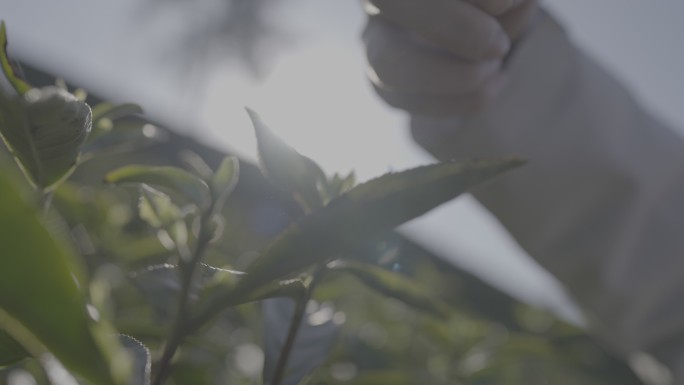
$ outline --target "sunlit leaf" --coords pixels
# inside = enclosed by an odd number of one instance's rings
[[[140,197],[138,206],[139,208],[140,217],[153,227],[158,228],[163,228],[173,223],[181,218],[181,210],[171,200],[169,196],[143,183],[140,188]]]
[[[210,186],[215,202],[215,211],[220,211],[225,201],[234,189],[237,184],[239,176],[239,162],[237,158],[233,156],[230,156],[223,159],[213,176]]]
[[[138,105],[129,103],[117,105],[105,102],[104,103],[100,103],[93,107],[92,111],[93,115],[93,122],[96,122],[103,118],[107,118],[113,120],[138,114],[142,114],[143,112],[142,108]]]
[[[160,167],[136,165],[122,167],[109,173],[105,178],[105,182],[110,183],[144,183],[156,187],[168,189],[181,194],[202,208],[206,206],[209,202],[210,196],[209,188],[206,183],[196,176],[182,169],[174,167]]]
[[[348,273],[357,278],[367,286],[372,289],[386,296],[397,299],[414,308],[440,317],[447,317],[449,313],[449,308],[445,303],[438,299],[438,295],[414,280],[405,276],[374,265],[353,261],[336,261],[331,263],[328,267],[331,271]]]
[[[69,175],[75,166],[92,125],[91,111],[88,105],[80,101],[71,94],[59,88],[52,86],[39,89],[34,88],[19,96],[11,98],[0,93],[0,134],[16,158],[31,181],[41,190],[50,188],[60,180]]]
[[[0,329],[0,368],[8,365],[13,364],[25,358],[30,357],[30,354],[25,350],[21,344],[14,339],[5,331]]]
[[[300,154],[278,137],[264,124],[259,116],[253,111],[248,109],[247,111],[253,123],[256,135],[259,157],[259,164],[264,174],[279,188],[293,195],[305,209],[310,210],[321,207],[323,203],[320,190],[325,188],[326,178],[320,167],[311,159]]]
[[[388,232],[397,226],[423,214],[501,173],[520,165],[521,160],[510,159],[495,161],[473,161],[461,163],[447,163],[425,166],[398,173],[388,174],[355,187],[328,205],[300,219],[283,232],[246,271],[247,275],[238,285],[247,288],[258,287],[272,280],[281,278],[300,271],[314,264],[351,252]]]
[[[6,27],[3,20],[0,24],[0,66],[5,77],[13,87],[17,93],[21,95],[29,91],[32,87],[27,83],[16,75],[13,68],[7,53],[8,40],[7,39]]]
[[[201,156],[196,153],[188,149],[184,149],[179,152],[179,158],[191,171],[205,180],[209,180],[214,176],[214,172]]]
[[[26,346],[29,351],[44,346],[70,370],[97,385],[110,385],[115,383],[111,375],[105,348],[98,343],[102,339],[91,330],[94,324],[86,309],[85,298],[76,279],[80,274],[75,273],[74,266],[64,247],[52,237],[41,223],[35,210],[27,205],[5,174],[0,172],[0,243],[4,249],[0,261],[0,307],[7,315],[2,321],[6,330],[24,345],[35,341],[39,346]],[[115,345],[106,349],[116,349]]]
[[[188,227],[184,219],[185,215],[178,206],[174,204],[169,196],[143,183],[140,188],[140,195],[138,207],[140,217],[151,226],[158,230],[158,236],[164,245],[169,244],[169,249],[179,251],[181,259],[189,257],[190,253],[188,246]],[[172,244],[164,241],[170,239]]]
[[[344,177],[339,174],[335,173],[332,178],[328,179],[326,192],[328,200],[336,198],[349,190],[355,186],[356,180],[354,172],[350,172],[347,176]]]

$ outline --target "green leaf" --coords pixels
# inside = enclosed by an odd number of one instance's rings
[[[158,236],[164,245],[170,243],[164,240],[170,239],[173,243],[169,249],[175,249],[179,253],[181,258],[188,258],[190,254],[188,247],[188,227],[184,219],[185,214],[171,200],[169,196],[143,183],[140,188],[140,195],[138,208],[140,217],[151,226],[158,230]]]
[[[461,163],[445,163],[421,167],[398,173],[387,174],[356,187],[331,202],[327,206],[300,219],[283,232],[246,271],[247,275],[238,285],[247,288],[257,287],[300,271],[316,263],[328,260],[351,252],[385,234],[397,226],[421,215],[499,174],[522,164],[521,160],[509,159],[494,161],[473,161]]]
[[[105,182],[110,183],[145,183],[156,187],[165,188],[181,194],[201,208],[206,207],[210,200],[210,193],[208,185],[198,177],[180,168],[164,166],[160,167],[137,165],[132,165],[123,167],[109,173],[105,178]]]
[[[0,242],[2,249],[0,264],[0,322],[4,328],[33,354],[46,348],[72,372],[97,385],[111,385],[116,383],[112,376],[108,362],[109,355],[116,346],[105,346],[98,342],[108,338],[100,332],[102,328],[93,321],[87,313],[85,296],[80,288],[86,283],[76,281],[75,267],[67,251],[42,225],[35,209],[27,204],[8,178],[6,173],[0,172]]]
[[[43,190],[50,189],[73,171],[92,126],[91,111],[88,105],[80,101],[73,95],[59,88],[53,86],[39,89],[32,89],[21,96],[10,98],[0,92],[0,134],[29,178],[38,189]]]
[[[214,174],[210,182],[210,186],[215,203],[215,212],[220,212],[225,201],[235,188],[237,184],[239,176],[239,162],[237,158],[233,156],[229,156],[224,158]]]
[[[281,189],[293,195],[296,200],[308,211],[321,207],[323,203],[320,191],[326,188],[326,176],[317,164],[309,158],[300,154],[273,133],[253,110],[247,109],[254,126],[257,142],[259,157],[259,164],[265,176]]]
[[[156,229],[164,228],[181,219],[181,210],[171,200],[169,196],[143,183],[140,187],[140,196],[138,208],[139,208],[140,217],[150,225]]]
[[[201,156],[196,153],[188,149],[184,149],[178,152],[179,158],[183,163],[188,168],[194,173],[202,178],[202,179],[207,181],[212,179],[214,172],[211,168],[204,160]]]
[[[345,177],[343,177],[339,174],[335,173],[332,178],[328,180],[326,192],[328,201],[338,197],[353,188],[356,184],[356,180],[354,172],[352,171]]]
[[[25,358],[30,357],[30,354],[25,350],[21,344],[14,339],[5,331],[0,329],[0,368],[13,364]]]
[[[3,20],[0,24],[0,66],[2,67],[2,71],[6,78],[18,94],[22,95],[30,90],[32,87],[27,83],[16,75],[12,66],[12,64],[7,53],[7,49],[8,43],[5,23]]]
[[[92,109],[93,117],[93,122],[96,122],[103,118],[107,118],[113,120],[138,114],[143,114],[143,109],[139,105],[130,103],[117,105],[110,103],[104,102],[98,104]]]
[[[306,286],[304,282],[298,279],[279,281],[273,281],[255,290],[250,291],[242,290],[237,286],[238,278],[245,273],[230,272],[215,276],[206,286],[200,294],[196,313],[200,315],[201,322],[206,322],[204,318],[223,309],[261,300],[272,298],[286,298],[299,299],[303,298],[306,292]]]
[[[354,261],[335,261],[327,266],[332,271],[346,273],[350,274],[358,279],[370,288],[386,296],[397,299],[414,308],[445,319],[449,313],[449,307],[442,301],[438,299],[438,295],[415,281],[403,275],[388,270],[378,266]]]

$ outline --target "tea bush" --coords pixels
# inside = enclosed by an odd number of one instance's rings
[[[102,103],[89,107],[84,90],[69,91],[63,84],[36,89],[18,76],[8,55],[4,23],[0,32],[0,61],[12,93],[0,92],[0,133],[8,151],[0,175],[0,377],[7,384],[159,385],[164,384],[444,384],[639,384],[628,367],[610,356],[577,329],[498,294],[481,303],[464,301],[463,280],[394,235],[390,230],[523,163],[517,159],[441,163],[384,175],[357,186],[353,174],[328,176],[316,163],[288,146],[250,110],[259,149],[259,166],[274,194],[280,194],[294,210],[285,227],[256,253],[242,246],[256,237],[249,219],[250,206],[235,193],[244,165],[230,155],[210,166],[201,155],[185,152],[184,167],[127,163],[130,152],[158,139],[159,133],[150,125],[133,124],[126,118],[143,112],[138,106]],[[69,177],[105,158],[104,184]],[[261,222],[277,222],[284,212],[273,211]],[[506,316],[487,319],[487,307]]]

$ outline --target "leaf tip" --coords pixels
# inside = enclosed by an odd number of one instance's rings
[[[256,122],[260,122],[262,120],[261,119],[258,113],[257,113],[251,108],[247,106],[244,106],[245,110],[253,124],[256,125]]]

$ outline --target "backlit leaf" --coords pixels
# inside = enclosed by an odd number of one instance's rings
[[[210,183],[210,186],[215,204],[215,210],[216,212],[220,211],[225,201],[234,189],[237,184],[239,176],[239,162],[237,158],[233,156],[230,156],[223,159],[213,176]]]
[[[196,176],[180,168],[164,166],[160,167],[152,166],[132,165],[123,167],[109,173],[105,178],[105,182],[110,183],[143,183],[148,184],[154,187],[165,188],[181,194],[202,208],[206,206],[209,202],[210,196],[209,188],[206,183]]]
[[[253,123],[256,135],[259,157],[259,164],[265,176],[269,179],[279,188],[293,195],[305,209],[312,210],[321,207],[323,203],[320,190],[325,188],[326,178],[320,167],[311,159],[300,154],[272,132],[262,121],[260,117],[253,111],[248,109],[247,111]]]
[[[138,114],[142,114],[143,112],[142,108],[138,105],[130,103],[117,105],[105,102],[97,104],[92,110],[94,123],[103,118],[107,118],[113,120]]]
[[[140,217],[150,225],[155,228],[163,228],[173,223],[181,218],[181,210],[171,200],[169,196],[142,183],[140,190],[140,197],[138,206],[139,208]]]
[[[10,60],[7,53],[8,40],[7,39],[6,27],[3,20],[0,24],[0,65],[4,75],[18,94],[24,94],[32,88],[31,86],[15,74]]]
[[[350,252],[385,234],[397,226],[421,215],[501,173],[520,165],[522,161],[515,159],[493,161],[473,161],[461,163],[446,163],[420,167],[403,172],[388,174],[355,187],[326,206],[300,219],[283,232],[246,271],[248,275],[238,284],[246,288],[258,287],[274,279],[279,279],[300,271],[318,262],[325,261]]]

